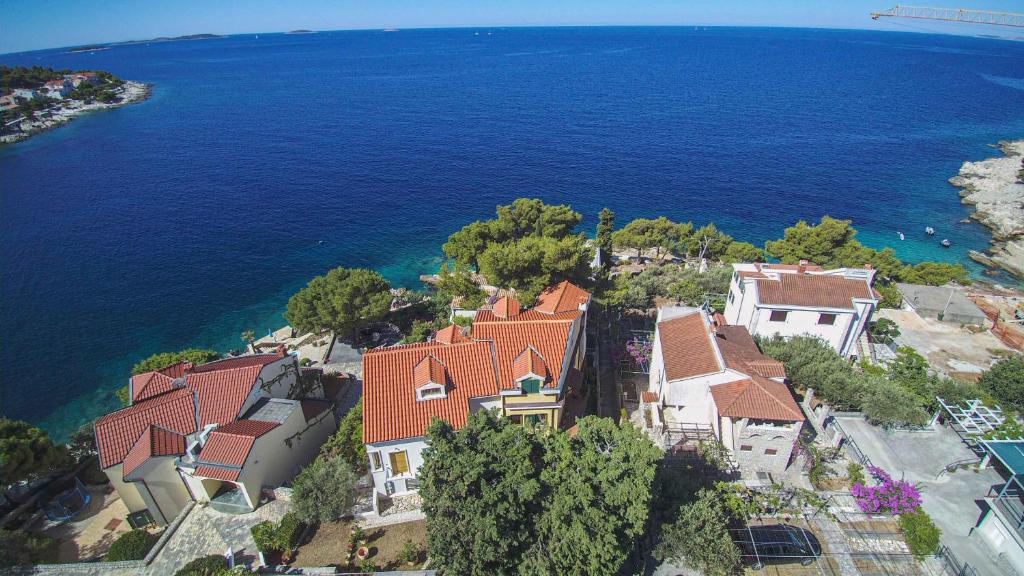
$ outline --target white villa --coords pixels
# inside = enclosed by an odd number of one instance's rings
[[[828,270],[803,262],[798,265],[745,263],[733,264],[734,272],[726,302],[725,319],[728,324],[745,326],[752,335],[769,337],[776,334],[785,337],[800,335],[816,336],[827,342],[840,354],[847,357],[857,355],[857,342],[880,299],[872,288],[875,270],[868,268],[843,268]]]
[[[170,523],[189,501],[209,502],[212,508],[229,513],[251,512],[260,504],[262,488],[274,488],[292,479],[299,469],[318,455],[321,444],[337,430],[332,403],[324,399],[319,382],[300,382],[297,358],[286,354],[282,346],[277,353],[240,356],[196,366],[184,362],[131,377],[129,384],[130,406],[100,418],[94,426],[100,464],[129,511],[132,526]]]
[[[748,471],[780,472],[785,470],[805,418],[784,380],[786,374],[781,363],[762,355],[752,337],[743,326],[716,326],[704,309],[668,306],[660,309],[651,358],[648,389],[643,395],[644,410],[650,410],[653,431],[668,450],[686,447],[696,441],[716,439],[730,451],[741,469]]]

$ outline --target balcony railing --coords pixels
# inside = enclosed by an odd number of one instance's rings
[[[1016,478],[1013,478],[1005,485],[1000,489],[998,494],[991,502],[1014,526],[1018,531],[1021,536],[1024,536],[1024,488]]]

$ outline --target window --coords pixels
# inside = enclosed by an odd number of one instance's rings
[[[381,456],[380,453],[375,451],[370,453],[371,462],[372,470],[376,471],[381,470],[382,466]]]
[[[521,415],[519,414],[511,414],[507,416],[509,420],[515,424],[522,424],[523,420]]]
[[[752,449],[753,449],[751,445],[741,445],[740,448],[741,451],[752,451]]]
[[[390,452],[389,457],[392,471],[391,476],[396,476],[409,473],[409,465],[406,451]]]
[[[728,298],[729,299],[729,303],[733,303],[735,299],[734,292],[731,292],[730,290]]]
[[[525,416],[525,420],[527,428],[536,428],[537,426],[544,425],[546,426],[548,423],[548,419],[546,414],[530,414]]]
[[[836,314],[827,313],[823,313],[819,315],[817,324],[822,325],[834,325],[836,318]]]
[[[788,311],[782,311],[774,310],[776,311],[771,311],[769,320],[772,322],[786,322],[788,314]]]
[[[769,456],[776,455],[777,453],[777,449],[776,449],[768,448],[770,449],[765,449],[764,454]]]
[[[429,387],[420,389],[420,399],[427,399],[444,396],[444,390],[439,387]]]
[[[541,381],[538,379],[527,379],[522,381],[520,385],[523,392],[528,393],[539,393]]]

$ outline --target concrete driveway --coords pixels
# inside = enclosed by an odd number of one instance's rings
[[[920,486],[924,508],[942,531],[942,541],[963,561],[970,563],[981,574],[1004,574],[1002,570],[991,560],[995,555],[981,538],[970,534],[988,508],[983,500],[993,486],[1001,486],[1005,481],[992,467],[975,472],[973,468],[952,473],[940,473],[947,464],[976,457],[950,428],[940,426],[929,432],[888,431],[869,424],[861,417],[839,417],[837,421],[873,464],[886,470],[896,479],[902,478]]]
[[[986,370],[999,359],[998,355],[1013,352],[989,331],[974,333],[958,324],[921,317],[912,311],[888,309],[881,309],[875,315],[875,319],[887,318],[895,322],[899,327],[901,334],[896,344],[910,346],[927,358],[931,366],[947,375],[955,375],[968,379]]]

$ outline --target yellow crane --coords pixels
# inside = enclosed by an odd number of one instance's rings
[[[1000,12],[983,10],[910,6],[897,5],[885,11],[871,13],[871,19],[876,20],[885,17],[920,19],[1015,27],[1024,27],[1024,14],[1020,13]]]

